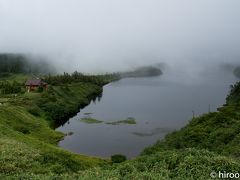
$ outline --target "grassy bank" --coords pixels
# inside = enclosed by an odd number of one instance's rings
[[[78,82],[69,84],[52,86],[50,85],[48,90],[41,92],[35,91],[28,93],[26,92],[22,92],[15,95],[9,94],[5,94],[0,96],[0,172],[1,179],[6,176],[18,176],[25,173],[42,174],[76,173],[81,170],[104,165],[109,163],[105,160],[98,158],[74,154],[64,150],[56,146],[57,142],[64,137],[64,134],[55,131],[49,126],[60,124],[72,115],[78,112],[80,107],[87,105],[91,100],[102,94],[102,87],[93,83]],[[14,74],[7,79],[9,81],[17,81],[21,84],[24,84],[25,78],[29,78],[29,76],[20,74],[18,75]]]
[[[0,156],[0,174],[10,175],[19,174],[30,172],[35,174],[56,173],[67,173],[75,172],[104,163],[104,161],[96,158],[78,155],[73,154],[59,148],[55,145],[58,140],[63,137],[63,134],[57,132],[49,128],[48,123],[44,119],[38,118],[29,114],[25,109],[19,106],[8,106],[0,108],[0,150],[1,148]]]

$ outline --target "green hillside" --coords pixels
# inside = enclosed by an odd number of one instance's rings
[[[29,93],[25,92],[23,85],[22,91],[13,96],[13,94],[1,94],[0,97],[0,172],[1,176],[29,173],[39,174],[58,173],[75,173],[82,170],[97,166],[101,166],[107,163],[107,161],[99,158],[83,156],[74,154],[61,149],[56,146],[59,140],[63,138],[64,134],[57,132],[49,127],[59,124],[74,113],[78,112],[80,107],[87,105],[90,101],[101,94],[103,87],[92,83],[79,82],[66,85],[49,86],[47,91],[39,91],[37,90]],[[19,84],[24,84],[22,77],[30,78],[30,76],[20,74],[18,75],[15,74],[8,79],[11,84],[11,81],[19,81]]]

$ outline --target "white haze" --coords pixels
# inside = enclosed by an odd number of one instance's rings
[[[61,70],[68,71],[78,70],[85,72],[106,72],[119,71],[129,68],[149,64],[163,62],[171,66],[179,68],[184,68],[184,71],[194,72],[217,63],[237,63],[240,59],[240,0],[234,0],[118,0],[0,0],[0,53],[24,53],[45,56],[55,65]]]

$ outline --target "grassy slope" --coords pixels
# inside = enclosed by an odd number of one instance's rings
[[[75,114],[79,111],[79,108],[89,104],[90,100],[102,92],[102,88],[93,84],[83,83],[74,83],[74,84],[62,86],[51,86],[47,92],[39,93],[27,93],[23,96],[15,103],[16,105],[20,104],[24,104],[24,107],[31,113],[37,116],[40,116],[50,121],[51,122],[55,121],[56,124],[61,124],[62,120],[64,122],[67,118]]]
[[[102,163],[102,161],[95,158],[88,157],[84,156],[76,155],[63,150],[55,146],[57,140],[62,137],[61,133],[56,132],[49,128],[48,124],[43,120],[35,117],[31,115],[25,110],[21,107],[1,107],[0,112],[1,113],[0,120],[0,146],[1,150],[0,159],[0,172],[9,174],[13,173],[30,172],[35,173],[58,172],[76,172],[79,170],[94,166],[98,164]],[[27,134],[21,132],[27,128]]]
[[[74,154],[57,147],[56,144],[64,135],[51,129],[49,125],[51,121],[44,120],[47,118],[51,119],[47,111],[37,106],[38,102],[50,97],[47,91],[46,93],[27,93],[14,97],[4,97],[5,104],[0,106],[0,175],[7,175],[31,173],[37,174],[60,173],[71,173],[89,168],[105,164],[108,162],[98,158]],[[72,84],[67,87],[67,94],[64,88],[60,87],[52,87],[51,91],[51,97],[53,100],[49,99],[48,102],[57,103],[64,102],[66,108],[72,108],[72,113],[78,110],[78,106],[87,104],[92,96],[102,91],[102,88],[92,84],[81,83],[83,84]],[[38,110],[37,113],[31,110]]]

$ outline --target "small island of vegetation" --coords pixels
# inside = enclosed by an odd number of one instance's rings
[[[110,125],[114,125],[127,124],[136,124],[136,122],[134,118],[130,117],[127,118],[123,120],[113,121],[109,122],[105,122],[102,120],[100,120],[90,117],[91,116],[82,118],[81,119],[80,121],[88,124],[96,124],[104,122],[104,124]]]
[[[157,66],[143,66],[145,67],[136,68],[135,70],[126,72],[120,73],[120,76],[123,78],[131,77],[135,78],[140,77],[148,77],[159,76],[163,74],[162,70]]]
[[[99,120],[89,117],[84,117],[86,118],[82,118],[81,121],[82,122],[89,124],[103,123],[102,122],[104,121]]]
[[[115,125],[124,124],[136,124],[136,122],[134,118],[130,117],[126,118],[128,119],[121,120],[110,122],[106,122],[105,124]]]

